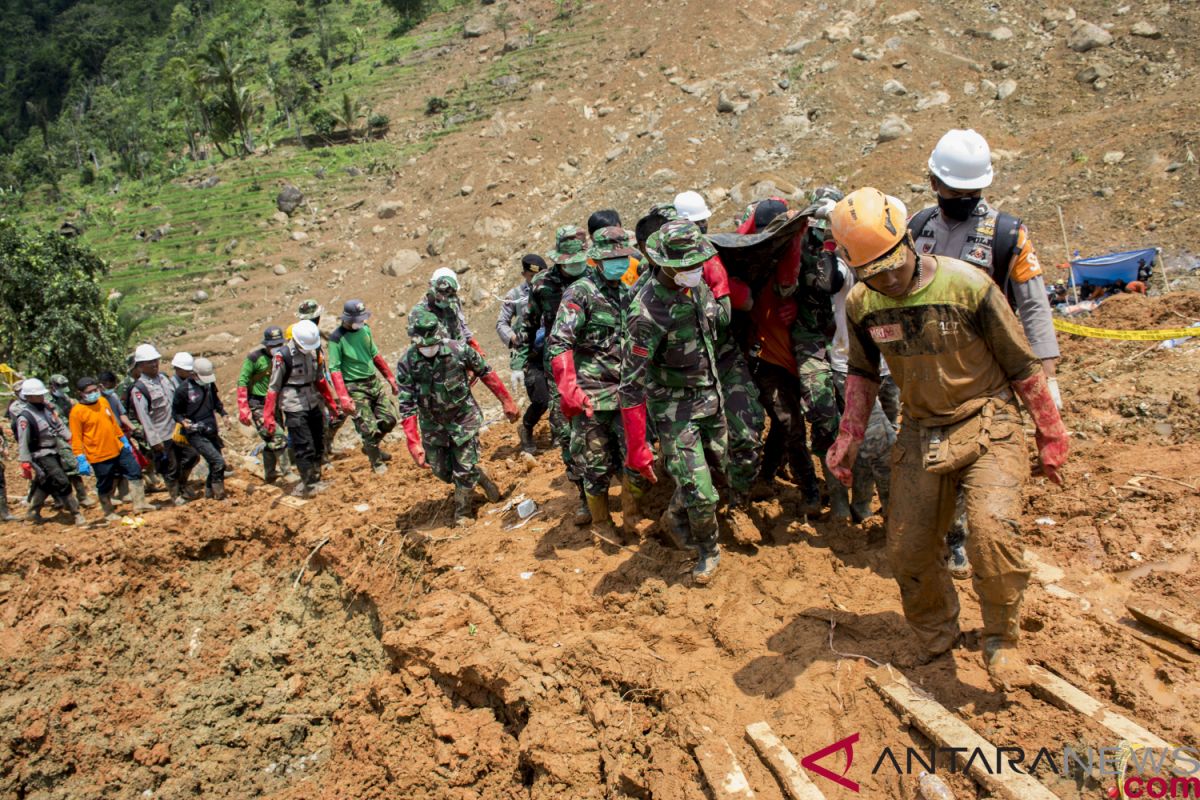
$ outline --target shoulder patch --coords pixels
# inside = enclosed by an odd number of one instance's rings
[[[902,326],[896,322],[891,324],[887,324],[872,326],[868,328],[869,333],[873,341],[877,343],[884,343],[898,341],[903,338]]]

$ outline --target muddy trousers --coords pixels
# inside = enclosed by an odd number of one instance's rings
[[[289,437],[291,441],[297,467],[305,484],[310,486],[316,484],[320,478],[322,456],[324,451],[325,418],[321,407],[315,406],[305,411],[285,412],[284,417]]]
[[[989,450],[972,464],[954,473],[939,475],[924,470],[920,428],[915,423],[902,426],[892,456],[892,484],[904,490],[891,494],[887,527],[887,554],[899,590],[906,619],[929,653],[940,653],[952,648],[959,634],[959,605],[952,578],[944,566],[945,535],[954,516],[956,492],[961,488],[972,533],[966,548],[974,568],[973,585],[981,604],[985,639],[997,638],[1015,645],[1018,639],[1020,605],[1030,573],[1024,562],[1018,524],[1022,508],[1021,490],[1029,475],[1024,433],[1016,405],[1009,404],[992,419]]]
[[[208,467],[208,475],[205,482],[207,487],[211,488],[216,483],[224,482],[226,464],[222,454],[223,443],[216,433],[204,433],[194,432],[187,435],[189,444],[205,461]]]
[[[591,417],[581,413],[571,420],[572,432],[571,446],[573,457],[581,469],[584,489],[587,494],[594,496],[607,495],[612,477],[622,476],[625,482],[633,485],[639,493],[647,491],[650,484],[635,470],[625,467],[625,438],[619,409],[594,411]]]
[[[719,469],[726,463],[728,443],[724,414],[719,414],[682,420],[674,419],[664,414],[655,414],[655,425],[660,434],[662,451],[667,471],[675,483],[676,487],[669,506],[670,513],[682,522],[685,518],[690,529],[691,539],[703,549],[713,550],[717,543],[716,507],[719,499],[713,476],[713,468]]]
[[[185,485],[192,470],[199,461],[199,454],[192,448],[169,439],[161,443],[160,449],[153,451],[155,469],[168,485],[181,487]]]
[[[426,454],[426,460],[435,476],[444,482],[451,483],[457,488],[471,489],[479,483],[481,473],[478,466],[479,458],[479,435],[474,435],[464,443],[456,445],[452,440],[434,441],[427,437],[424,443]]]
[[[559,447],[569,481],[578,484],[582,481],[582,470],[576,462],[571,453],[571,425],[561,410],[561,398],[556,383],[552,380],[546,380],[549,397],[549,417],[552,439]]]
[[[745,359],[738,350],[732,357],[727,356],[724,363],[719,364],[719,374],[727,429],[728,459],[726,473],[730,487],[734,493],[745,496],[758,476],[762,457],[762,436],[765,425],[765,414],[757,386],[752,377]]]
[[[541,365],[527,364],[524,370],[524,385],[529,401],[529,405],[524,414],[522,421],[525,427],[531,431],[548,410],[550,397],[546,374]]]
[[[772,422],[764,447],[762,474],[768,480],[773,479],[784,459],[788,460],[794,481],[803,488],[816,486],[816,478],[811,456],[807,444],[807,433],[803,409],[800,402],[800,386],[798,377],[781,366],[761,360],[755,360],[754,375],[766,412]]]

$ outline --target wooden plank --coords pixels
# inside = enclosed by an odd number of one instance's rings
[[[1170,749],[1171,745],[1131,720],[1110,710],[1102,703],[1053,673],[1035,665],[1030,665],[1030,670],[1036,681],[1032,689],[1045,700],[1060,708],[1077,712],[1093,720],[1113,733],[1119,738],[1143,747]]]
[[[794,757],[774,733],[766,721],[747,725],[746,733],[759,755],[775,775],[790,800],[825,800],[823,793],[813,784]]]
[[[721,737],[714,735],[708,735],[696,746],[694,752],[703,774],[716,800],[753,800],[755,796],[747,778],[728,743]]]
[[[980,758],[969,759],[976,749],[985,754],[996,754],[995,747],[934,699],[915,687],[896,669],[885,666],[867,674],[867,682],[891,705],[908,718],[928,737],[942,747],[964,748],[970,763],[967,773],[994,797],[1006,800],[1058,800],[1057,796],[1030,775],[1013,771],[989,772]]]
[[[1189,646],[1200,650],[1200,626],[1185,619],[1165,609],[1156,607],[1142,608],[1127,603],[1126,608],[1138,621],[1166,634]]]

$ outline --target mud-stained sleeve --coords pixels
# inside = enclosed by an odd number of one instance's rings
[[[515,289],[507,294],[502,302],[496,328],[499,339],[504,346],[510,346],[514,333],[513,324],[519,324],[519,320],[514,320],[514,313],[516,304]]]
[[[284,359],[281,353],[276,353],[272,359],[270,378],[269,379],[268,392],[281,393],[284,384],[286,369]]]
[[[848,338],[847,347],[848,373],[876,382],[881,382],[881,373],[882,355],[878,347],[870,335],[869,329],[859,312],[856,296],[860,297],[863,289],[855,285],[845,301],[845,315]]]
[[[31,432],[31,426],[23,414],[17,418],[16,425],[16,435],[18,446],[18,461],[22,463],[28,463],[32,462],[32,451],[30,446]]]
[[[999,288],[994,283],[989,285],[976,313],[977,324],[986,343],[1010,381],[1025,379],[1041,369],[1040,362],[1032,351],[1020,323]]]
[[[621,382],[619,392],[621,406],[627,408],[642,404],[646,399],[647,367],[665,335],[665,331],[644,313],[640,302],[636,300],[630,310],[630,314],[622,350]]]
[[[417,388],[414,382],[414,378],[409,366],[409,356],[407,352],[396,364],[396,380],[399,391],[397,398],[399,417],[405,419],[417,414]]]
[[[558,310],[556,318],[546,344],[547,357],[552,359],[568,351],[574,350],[579,327],[586,319],[587,311],[585,307],[586,299],[574,290],[577,284],[573,284],[564,294]]]
[[[139,421],[147,435],[148,444],[152,434],[150,433],[154,428],[149,412],[148,400],[142,391],[135,385],[130,391],[131,404]]]
[[[479,377],[483,377],[492,371],[491,367],[483,356],[474,348],[463,346],[462,358],[468,371]]]

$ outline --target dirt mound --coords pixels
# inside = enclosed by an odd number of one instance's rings
[[[1125,330],[1144,330],[1158,328],[1184,328],[1200,320],[1200,292],[1186,291],[1151,297],[1139,294],[1119,294],[1109,297],[1092,313],[1087,317],[1088,324]]]

